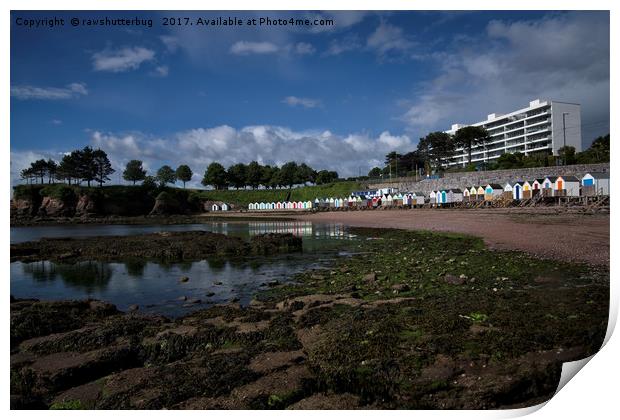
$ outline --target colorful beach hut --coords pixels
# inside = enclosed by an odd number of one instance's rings
[[[599,195],[610,195],[610,183],[609,178],[610,180],[609,174],[605,173],[595,172],[590,172],[583,176],[581,181],[582,185],[582,195],[590,196]]]

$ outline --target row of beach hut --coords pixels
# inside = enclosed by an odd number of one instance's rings
[[[586,196],[609,195],[609,175],[602,173],[588,173],[581,179],[574,176],[565,176],[538,178],[532,181],[525,181],[509,182],[503,185],[493,183],[485,185],[472,186],[462,189],[451,189],[432,191],[429,198],[431,204],[443,204],[467,201],[490,201],[502,198],[517,200],[530,199],[537,196],[550,197],[575,197]]]

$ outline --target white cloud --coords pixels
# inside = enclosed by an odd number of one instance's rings
[[[312,44],[307,43],[303,42],[300,42],[295,45],[295,52],[300,55],[310,55],[314,54],[316,50]]]
[[[293,107],[300,106],[307,108],[315,108],[321,106],[321,101],[316,99],[307,98],[292,96],[288,96],[281,101],[281,102]]]
[[[126,47],[116,50],[107,49],[96,53],[92,56],[94,70],[99,71],[106,71],[115,73],[138,69],[142,63],[152,61],[155,57],[155,51],[141,47]]]
[[[358,35],[350,34],[341,39],[335,39],[331,41],[329,46],[327,50],[323,55],[332,56],[339,55],[346,52],[358,50],[362,48],[362,44],[357,36]]]
[[[159,37],[161,41],[169,52],[172,53],[176,52],[180,45],[179,43],[179,39],[176,37],[167,35],[163,35]]]
[[[430,131],[448,129],[452,123],[471,123],[482,120],[491,112],[503,113],[527,106],[529,101],[537,98],[580,103],[582,107],[582,119],[584,148],[595,137],[609,132],[609,14],[605,12],[584,13],[578,12],[550,16],[541,19],[511,22],[491,21],[482,37],[456,37],[450,50],[424,58],[433,61],[440,70],[439,74],[419,86],[407,109],[401,117],[412,130],[422,135]]]
[[[151,74],[157,77],[164,77],[168,76],[169,72],[169,68],[167,65],[163,65],[161,66],[157,66]]]
[[[72,83],[63,88],[47,87],[38,87],[30,85],[25,85],[11,86],[11,96],[21,100],[59,100],[76,98],[80,96],[87,95],[88,91],[85,84],[81,83]]]
[[[49,122],[51,122],[51,124],[56,125],[62,125],[62,120],[57,119],[53,119]]]
[[[276,53],[280,50],[278,46],[270,42],[263,42],[241,41],[237,41],[231,46],[230,51],[232,54],[239,55],[262,54],[271,54]]]
[[[416,44],[410,40],[401,28],[382,21],[373,33],[368,36],[367,43],[367,47],[372,50],[373,50],[381,57],[391,54],[399,55],[408,51]]]

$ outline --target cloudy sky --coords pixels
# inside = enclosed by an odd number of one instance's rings
[[[534,98],[581,103],[584,147],[595,137],[609,132],[609,16],[608,12],[516,12],[403,12],[381,13],[347,12],[195,12],[138,13],[124,12],[54,14],[66,18],[130,18],[152,19],[153,26],[29,28],[15,24],[17,18],[42,19],[50,13],[12,12],[11,43],[11,178],[14,183],[20,170],[38,157],[60,158],[63,153],[89,144],[107,151],[118,173],[128,160],[140,158],[151,172],[163,165],[189,164],[196,174],[192,184],[197,186],[207,165],[214,160],[227,165],[255,160],[267,165],[292,161],[305,162],[318,169],[337,170],[343,177],[367,173],[370,168],[381,164],[386,153],[414,151],[419,138],[431,131],[449,129],[452,123],[472,123],[484,119],[487,114],[509,112],[526,106]],[[162,26],[162,17],[172,16],[195,18],[234,17],[242,19],[306,17],[334,19],[333,26],[291,27],[234,27]]]

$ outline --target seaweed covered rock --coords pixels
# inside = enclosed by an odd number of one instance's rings
[[[162,215],[177,214],[181,211],[181,207],[179,202],[168,193],[163,190],[156,198],[155,203],[152,210],[151,209],[150,215]]]

